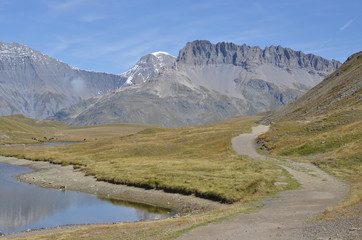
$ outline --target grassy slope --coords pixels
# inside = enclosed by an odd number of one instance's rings
[[[6,144],[23,143],[27,144],[35,142],[30,138],[37,136],[46,136],[48,132],[52,132],[56,129],[64,128],[64,124],[51,121],[39,121],[31,119],[21,115],[14,115],[10,116],[0,116],[0,144]]]
[[[345,201],[345,206],[362,202],[362,51],[352,56],[333,74],[301,98],[289,105],[285,108],[278,111],[268,118],[274,122],[271,127],[271,131],[259,137],[259,141],[264,144],[265,148],[274,155],[281,156],[293,157],[300,160],[309,161],[336,176],[350,181],[353,185],[349,198]]]
[[[193,194],[202,197],[230,203],[241,200],[255,194],[265,194],[279,190],[273,183],[277,180],[276,167],[266,163],[257,162],[237,156],[230,150],[230,141],[232,137],[244,132],[250,131],[250,127],[258,117],[244,117],[231,119],[222,123],[197,127],[188,127],[175,129],[151,128],[132,134],[100,139],[77,145],[35,148],[0,148],[0,154],[2,155],[46,161],[63,164],[72,164],[87,174],[96,176],[99,180],[147,188],[154,188],[187,194]],[[94,132],[98,128],[93,128]]]
[[[55,137],[57,141],[82,141],[85,139],[89,141],[97,139],[107,138],[111,136],[116,136],[132,134],[154,126],[138,124],[112,124],[93,127],[70,127],[62,123],[58,122],[45,120],[41,121],[28,118],[22,115],[13,115],[9,116],[0,116],[0,145],[9,144],[34,144],[39,143],[31,139],[34,137],[40,140],[45,140],[44,137],[49,138]]]

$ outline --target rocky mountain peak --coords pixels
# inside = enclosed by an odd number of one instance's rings
[[[44,64],[50,61],[50,60],[57,61],[40,52],[18,43],[8,43],[0,42],[0,60],[4,62],[6,62],[5,61],[14,65],[15,65],[27,62],[30,60],[31,61]]]
[[[176,61],[176,57],[173,56],[168,53],[164,52],[157,52],[149,54],[144,56],[131,68],[126,72],[120,75],[127,79],[123,87],[138,84],[144,83],[159,75],[163,71],[170,68],[174,65]]]

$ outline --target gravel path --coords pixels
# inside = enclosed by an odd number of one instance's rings
[[[344,196],[347,186],[331,176],[314,166],[310,164],[287,161],[279,164],[289,171],[293,176],[302,186],[301,190],[286,191],[279,193],[276,198],[266,199],[263,203],[264,207],[259,211],[248,214],[241,214],[231,219],[217,223],[210,224],[193,230],[180,237],[179,240],[213,239],[217,240],[252,239],[261,240],[266,239],[271,240],[276,239],[280,240],[319,239],[334,239],[336,238],[323,237],[319,237],[319,232],[312,236],[307,232],[311,229],[316,229],[310,225],[306,225],[305,222],[325,210],[326,208],[335,204]],[[268,131],[268,126],[259,125],[258,127],[254,127],[251,134],[243,134],[232,139],[232,145],[235,151],[240,155],[248,155],[254,158],[266,159],[266,157],[258,154],[255,149],[255,138],[262,133]]]

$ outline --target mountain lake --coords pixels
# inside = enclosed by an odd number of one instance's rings
[[[149,220],[168,218],[171,214],[168,210],[139,204],[132,204],[116,200],[106,199],[101,199],[94,195],[71,191],[62,191],[55,189],[44,188],[34,185],[17,181],[16,176],[33,170],[27,167],[4,164],[0,164],[0,232],[4,234],[23,231],[30,229],[36,229],[53,227],[72,224],[85,224],[106,223],[130,221]]]

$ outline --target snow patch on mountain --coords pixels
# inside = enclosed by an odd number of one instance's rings
[[[153,55],[157,57],[162,57],[162,55],[167,55],[172,57],[176,57],[166,52],[160,51],[156,51],[158,52],[150,53]]]
[[[125,83],[123,84],[121,88],[139,84],[143,84],[153,79],[167,69],[171,68],[176,62],[176,57],[173,56],[165,52],[157,52],[149,54],[142,57],[134,66],[124,73],[123,72],[120,76],[126,79]]]

